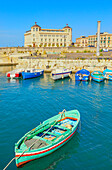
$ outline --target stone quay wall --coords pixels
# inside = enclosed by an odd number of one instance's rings
[[[74,72],[75,72],[80,69],[84,68],[89,70],[91,72],[95,70],[98,70],[103,71],[105,66],[109,67],[108,68],[108,69],[112,69],[112,60],[108,59],[33,59],[35,58],[31,59],[27,59],[13,58],[13,62],[14,62],[18,63],[17,68],[32,68],[43,69],[47,72],[51,72],[53,69],[62,68],[66,68],[70,69]]]

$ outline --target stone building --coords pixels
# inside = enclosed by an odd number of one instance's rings
[[[76,38],[76,46],[83,47],[88,47],[86,46],[93,47],[97,47],[97,34],[95,35],[89,35],[88,37],[82,36],[80,38]],[[112,47],[112,34],[107,33],[109,32],[103,32],[105,33],[100,33],[100,48],[106,48],[104,47],[108,48],[106,47]]]
[[[42,29],[35,21],[35,26],[34,24],[31,28],[31,30],[27,31],[26,32],[24,35],[24,40],[25,38],[24,45],[26,47],[61,47],[70,46],[72,43],[72,28],[68,26],[68,24],[62,29]]]

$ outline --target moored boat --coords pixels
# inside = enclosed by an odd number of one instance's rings
[[[25,69],[22,73],[22,75],[23,79],[27,79],[39,77],[39,76],[43,75],[44,71],[45,70],[40,69],[28,68],[30,69]]]
[[[15,152],[16,162],[16,166],[19,167],[24,164],[36,159],[46,156],[50,154],[55,151],[61,147],[67,142],[69,141],[76,131],[77,130],[80,119],[80,114],[77,110],[73,110],[69,111],[64,110],[61,112],[59,112],[59,114],[55,116],[48,119],[38,126],[24,135],[15,145]]]
[[[6,73],[7,78],[21,78],[22,76],[22,72],[25,70],[21,68],[22,69],[16,69]]]
[[[103,72],[104,77],[108,80],[112,80],[112,70],[107,69],[106,68]]]
[[[52,77],[52,79],[56,80],[61,79],[68,77],[69,77],[72,72],[71,70],[67,69],[55,69],[57,70],[53,70],[51,73]]]
[[[91,73],[91,76],[92,80],[99,82],[104,81],[104,77],[103,73],[102,73],[99,71],[95,71]]]
[[[78,81],[88,81],[90,76],[90,72],[88,70],[84,69],[80,70],[75,73],[75,80]]]

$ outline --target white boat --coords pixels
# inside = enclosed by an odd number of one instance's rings
[[[72,72],[71,70],[67,69],[55,69],[57,70],[53,70],[51,73],[53,81],[54,80],[62,79],[68,77],[69,77]]]
[[[22,69],[16,69],[6,73],[7,78],[20,78],[22,76],[22,72],[25,70],[21,68]]]

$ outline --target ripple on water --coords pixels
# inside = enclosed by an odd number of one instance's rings
[[[3,169],[6,164],[14,157],[14,144],[27,132],[45,120],[56,114],[64,109],[68,110],[75,109],[79,109],[81,116],[81,122],[79,126],[79,129],[71,140],[63,147],[49,156],[39,160],[37,160],[28,164],[22,168],[23,170],[27,169],[65,169],[81,169],[85,170],[90,169],[96,170],[97,169],[111,169],[112,165],[112,149],[111,145],[112,133],[112,122],[111,124],[112,116],[112,99],[111,90],[112,82],[95,83],[94,81],[90,82],[76,82],[71,79],[67,79],[56,81],[51,80],[49,74],[45,74],[43,77],[35,79],[27,80],[7,80],[4,74],[0,74],[0,152],[0,160],[2,160],[0,167]],[[12,163],[8,169],[16,169],[15,163]]]

